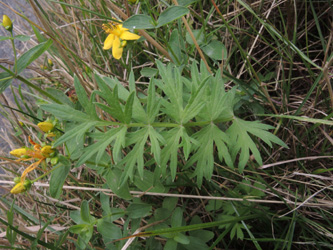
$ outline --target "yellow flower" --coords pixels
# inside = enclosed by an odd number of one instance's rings
[[[13,150],[9,153],[12,155],[16,157],[21,158],[23,156],[27,155],[27,151],[26,148],[21,148]]]
[[[20,182],[15,185],[11,190],[10,193],[14,194],[18,194],[26,191],[31,187],[31,181],[29,180],[25,180],[24,182]]]
[[[47,145],[48,146],[44,146],[41,150],[42,155],[47,158],[49,158],[52,153],[54,153],[54,151],[51,146]]]
[[[48,122],[41,122],[36,125],[42,130],[42,131],[46,133],[47,132],[53,129],[54,125],[52,123]]]
[[[11,19],[6,15],[3,15],[3,21],[2,25],[4,26],[6,30],[11,31],[12,31],[13,26],[12,23]]]
[[[128,29],[124,28],[123,28],[122,24],[108,23],[110,24],[103,24],[103,28],[105,32],[109,34],[104,42],[104,47],[102,49],[107,50],[112,48],[112,54],[115,59],[120,59],[122,55],[123,49],[126,45],[126,40],[136,40],[140,38],[141,37],[137,35],[128,31]]]

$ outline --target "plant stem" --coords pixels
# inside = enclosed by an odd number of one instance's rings
[[[11,36],[11,40],[10,38],[12,44],[14,55],[14,71],[15,75],[16,75],[18,71],[17,70],[17,52],[15,47],[14,40],[13,31],[10,31]]]

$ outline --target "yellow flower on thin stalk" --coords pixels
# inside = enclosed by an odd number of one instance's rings
[[[140,36],[130,32],[127,28],[123,28],[122,24],[114,23],[115,22],[111,22],[107,24],[103,24],[103,28],[106,33],[109,34],[104,42],[104,48],[102,49],[107,50],[112,48],[112,53],[113,57],[117,60],[121,58],[123,52],[123,48],[125,47],[127,43],[126,41],[129,40],[136,40],[140,38]]]

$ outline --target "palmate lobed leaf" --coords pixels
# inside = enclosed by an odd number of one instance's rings
[[[74,84],[76,93],[79,101],[82,106],[88,115],[93,118],[98,119],[98,117],[96,111],[95,106],[92,102],[87,96],[86,92],[82,85],[81,85],[79,80],[77,76],[74,76]]]
[[[210,180],[213,172],[214,162],[214,144],[217,147],[219,160],[222,161],[224,159],[228,166],[233,167],[233,163],[226,144],[230,145],[230,140],[228,135],[222,131],[214,124],[210,124],[205,127],[192,136],[196,140],[198,141],[199,145],[196,150],[194,154],[187,163],[185,167],[191,167],[196,162],[195,170],[193,175],[197,177],[197,183],[199,187],[202,185],[203,177]]]
[[[136,165],[140,178],[143,178],[144,162],[143,156],[144,152],[144,147],[147,141],[149,133],[148,131],[148,127],[145,127],[135,132],[129,134],[128,140],[126,142],[126,146],[130,146],[130,145],[134,144],[133,148],[130,151],[119,163],[119,165],[124,165],[124,171],[121,178],[122,179],[122,183],[126,182],[129,178],[133,181],[134,170],[134,166]]]
[[[76,163],[76,167],[80,166],[81,165],[91,158],[91,157],[97,153],[96,161],[96,165],[102,156],[105,151],[106,147],[112,143],[117,137],[119,132],[122,130],[127,129],[123,127],[119,127],[117,128],[113,128],[108,130],[104,135],[103,139],[102,139],[95,143],[89,146],[84,149],[84,153]]]
[[[273,127],[269,125],[263,124],[258,121],[246,121],[239,118],[234,118],[233,122],[227,131],[227,133],[230,137],[233,144],[231,150],[231,154],[234,160],[239,153],[239,160],[238,167],[240,172],[242,172],[250,156],[250,151],[252,152],[258,164],[262,165],[262,159],[259,151],[256,145],[252,139],[249,134],[254,135],[261,139],[271,147],[273,142],[283,147],[287,147],[287,145],[277,137],[266,130],[272,129]]]
[[[166,169],[168,161],[170,161],[169,166],[171,172],[171,176],[172,180],[174,180],[176,176],[177,165],[178,149],[180,145],[179,143],[182,136],[183,136],[184,130],[182,127],[177,127],[179,128],[174,128],[166,132],[164,137],[166,142],[161,152],[161,170],[163,175],[167,174],[166,173]]]
[[[86,132],[91,128],[97,124],[97,121],[93,121],[91,122],[87,122],[76,126],[70,130],[68,131],[66,131],[66,133],[56,140],[53,146],[55,147],[59,146],[69,140],[75,137],[83,137]]]

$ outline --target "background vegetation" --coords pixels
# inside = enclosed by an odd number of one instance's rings
[[[8,15],[13,21],[13,36],[2,36],[1,43],[9,48],[14,38],[32,47],[23,54],[15,50],[17,61],[2,60],[0,90],[12,89],[15,105],[9,105],[4,97],[0,113],[12,124],[16,144],[25,149],[28,161],[17,161],[13,155],[3,155],[1,165],[6,172],[2,179],[4,194],[0,201],[2,233],[1,248],[7,249],[328,249],[333,247],[332,202],[332,118],[333,96],[332,85],[332,1],[301,1],[284,0],[270,1],[197,1],[193,0],[151,1],[29,0],[37,18],[38,23],[28,20],[35,34],[21,34],[14,17],[23,16],[18,9],[8,8]],[[113,58],[111,50],[102,50],[107,35],[101,25],[123,20],[123,25],[142,38],[128,42],[119,61]],[[15,183],[21,183],[23,170],[28,168],[26,192],[9,194]],[[22,74],[28,67],[36,73],[30,79]],[[45,155],[45,145],[52,145],[54,152]],[[12,84],[13,79],[20,81],[18,86]],[[39,124],[48,121],[47,129]]]

